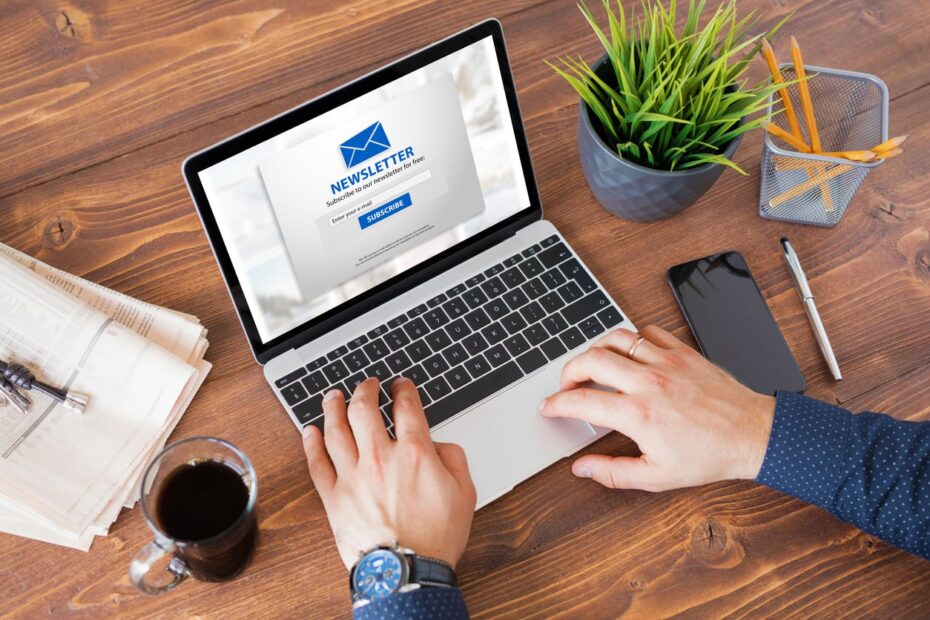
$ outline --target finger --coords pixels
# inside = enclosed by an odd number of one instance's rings
[[[674,349],[688,346],[666,330],[656,325],[648,325],[639,331],[649,341],[659,347],[666,349]]]
[[[393,411],[395,429],[395,435],[398,441],[415,437],[430,440],[428,425],[420,398],[414,383],[407,378],[401,377],[392,383]]]
[[[561,386],[563,390],[573,388],[590,381],[628,393],[635,393],[640,386],[647,371],[646,366],[633,361],[623,355],[608,349],[597,347],[592,347],[569,361],[564,367],[561,374]]]
[[[662,350],[648,339],[644,333],[637,333],[625,328],[621,328],[613,331],[600,338],[592,346],[608,349],[623,356],[643,364],[656,364],[662,359]],[[636,342],[642,337],[642,342]]]
[[[582,478],[591,478],[606,487],[616,489],[634,489],[652,491],[660,490],[654,470],[642,457],[613,457],[605,455],[586,455],[578,459],[573,463],[572,470],[575,475]]]
[[[474,493],[474,485],[469,471],[466,454],[462,448],[456,444],[436,442],[434,445],[441,461],[446,468],[453,476],[462,488]]]
[[[380,384],[376,378],[368,378],[360,383],[356,388],[348,407],[347,417],[360,454],[366,454],[386,445],[389,441],[383,416],[379,407],[379,398]]]
[[[591,388],[578,388],[555,393],[544,400],[540,408],[540,413],[546,417],[557,417],[578,419],[593,424],[614,429],[635,440],[645,422],[643,410],[634,398],[626,394],[613,393]]]
[[[309,425],[302,430],[302,442],[307,461],[309,473],[314,485],[324,502],[336,481],[336,472],[324,446],[323,437],[318,428],[313,425]]]
[[[348,423],[345,399],[341,391],[336,388],[326,393],[323,400],[324,418],[324,444],[338,474],[342,473],[354,466],[358,459],[358,452],[354,437]]]

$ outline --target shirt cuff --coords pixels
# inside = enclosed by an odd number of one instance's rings
[[[457,588],[446,588],[422,588],[407,592],[395,594],[383,599],[376,600],[353,611],[354,620],[426,620],[430,619],[445,620],[467,620],[469,616],[461,591]]]
[[[791,392],[777,391],[774,419],[766,454],[756,481],[824,508],[832,505],[843,474],[852,414],[844,409]]]

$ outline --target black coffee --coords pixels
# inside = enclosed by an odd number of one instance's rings
[[[208,581],[220,581],[236,575],[249,563],[255,545],[257,530],[254,512],[243,522],[237,523],[246,511],[249,498],[249,489],[239,473],[224,464],[212,461],[181,466],[167,478],[160,491],[156,502],[157,520],[161,529],[179,544],[179,555],[188,565],[197,578]]]

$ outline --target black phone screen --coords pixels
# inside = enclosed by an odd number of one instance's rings
[[[731,251],[709,256],[672,267],[668,272],[668,280],[698,344],[705,357],[726,370],[746,386],[760,393],[773,394],[779,389],[797,392],[805,390],[805,380],[750,272],[744,258],[737,252]]]

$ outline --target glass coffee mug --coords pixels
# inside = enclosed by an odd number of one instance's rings
[[[227,581],[240,574],[250,562],[256,545],[258,532],[256,515],[257,479],[253,466],[243,452],[224,440],[210,437],[194,437],[171,444],[156,456],[143,477],[141,504],[146,521],[155,538],[131,562],[129,573],[131,582],[140,590],[150,595],[169,591],[188,577],[209,582]]]

